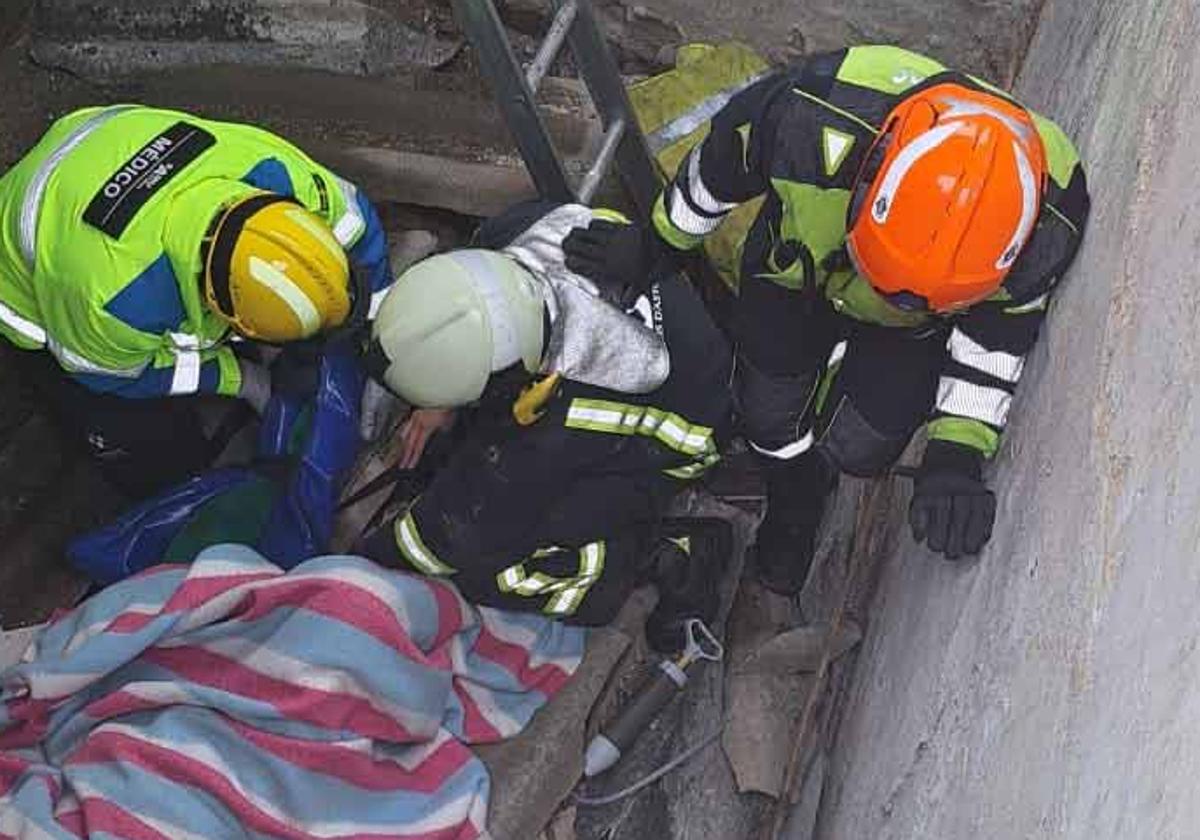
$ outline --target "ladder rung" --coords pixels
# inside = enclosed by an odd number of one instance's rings
[[[584,204],[590,203],[613,162],[615,155],[626,130],[626,124],[624,118],[618,118],[607,129],[599,152],[594,163],[583,179],[579,188],[578,195],[580,202]]]
[[[578,0],[569,0],[559,9],[552,22],[550,28],[534,59],[526,71],[526,80],[531,91],[536,93],[550,66],[560,51],[566,38],[576,18],[578,10]]]

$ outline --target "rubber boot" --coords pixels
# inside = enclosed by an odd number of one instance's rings
[[[767,514],[756,536],[755,563],[758,579],[767,588],[780,595],[795,596],[801,591],[807,579],[813,560],[817,533],[825,512],[828,499],[837,484],[837,472],[819,452],[810,452],[790,461],[773,461],[765,465],[767,485]]]
[[[646,633],[649,644],[656,652],[673,656],[682,650],[686,641],[685,624],[688,619],[698,618],[710,626],[715,621],[720,604],[720,587],[732,544],[731,528],[728,522],[713,518],[666,519],[663,524],[663,535],[653,555],[651,577],[659,593],[658,604],[647,620]]]

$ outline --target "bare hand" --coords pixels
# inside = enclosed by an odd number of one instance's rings
[[[455,422],[456,412],[451,409],[414,409],[400,429],[401,455],[398,466],[402,469],[412,469],[417,466],[430,439],[437,432],[449,430]]]

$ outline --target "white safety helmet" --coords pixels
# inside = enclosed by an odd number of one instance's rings
[[[538,280],[508,256],[489,250],[465,249],[434,256],[416,264],[403,273],[386,295],[374,322],[367,364],[372,374],[397,395],[416,407],[454,408],[477,400],[483,393],[491,374],[521,363],[530,374],[538,371],[543,351],[546,306]]]

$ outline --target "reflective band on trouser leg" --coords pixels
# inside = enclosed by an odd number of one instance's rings
[[[759,445],[752,441],[748,441],[749,445],[755,452],[774,459],[783,460],[788,460],[796,458],[807,452],[812,446],[814,442],[814,433],[810,430],[804,437],[799,440],[777,448],[770,448]]]
[[[538,573],[529,573],[524,563],[514,565],[500,572],[496,577],[497,586],[501,592],[526,597],[550,596],[542,609],[546,614],[560,616],[574,615],[590,588],[599,580],[604,568],[606,547],[602,540],[585,545],[579,549],[579,572],[576,576],[560,578]]]
[[[21,251],[29,271],[33,273],[36,260],[37,231],[41,207],[47,185],[51,177],[64,158],[98,128],[132,106],[115,106],[95,114],[74,130],[39,166],[26,190],[22,204],[20,222],[20,241]]]
[[[402,518],[397,519],[393,529],[397,546],[400,552],[411,565],[422,573],[433,576],[443,576],[455,574],[456,570],[439,559],[433,552],[428,549],[421,538],[411,511]]]
[[[366,227],[366,223],[357,203],[357,188],[352,184],[340,178],[335,178],[346,205],[346,209],[343,215],[333,224],[333,233],[338,242],[345,248],[353,244]]]
[[[590,589],[600,577],[604,567],[605,553],[605,542],[599,541],[584,546],[580,550],[580,573],[574,584],[562,590],[549,599],[544,608],[545,613],[555,615],[570,615],[575,613]]]

